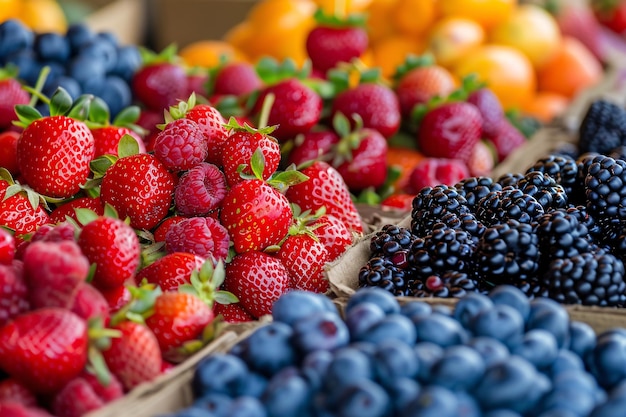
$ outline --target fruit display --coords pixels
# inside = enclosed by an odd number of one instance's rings
[[[623,328],[595,329],[588,324],[574,319],[562,305],[545,298],[530,299],[517,288],[504,285],[486,294],[471,293],[461,297],[454,306],[427,303],[413,298],[397,298],[379,288],[360,289],[349,298],[336,300],[334,304],[318,294],[295,291],[284,295],[274,304],[271,321],[245,333],[222,351],[211,353],[199,361],[195,369],[178,379],[179,388],[188,387],[192,394],[185,408],[167,413],[155,411],[159,417],[216,416],[353,416],[357,415],[378,416],[551,416],[555,415],[605,417],[621,415],[624,399]],[[143,406],[151,405],[148,397]]]
[[[12,19],[17,19],[33,31],[40,32],[52,32],[60,34],[65,32],[68,27],[68,20],[65,11],[61,2],[56,0],[3,0],[0,3],[0,23]]]

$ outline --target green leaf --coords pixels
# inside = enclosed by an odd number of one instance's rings
[[[6,168],[2,167],[0,167],[0,179],[1,179],[9,183],[10,185],[14,183],[14,180],[11,174]]]
[[[88,120],[102,126],[109,124],[110,112],[108,104],[104,100],[99,97],[94,97],[89,110],[89,115]]]
[[[120,111],[113,121],[112,124],[116,126],[126,127],[130,127],[139,120],[141,112],[140,106],[133,105],[125,108]]]
[[[103,177],[106,172],[116,161],[117,157],[110,155],[104,155],[95,159],[90,162],[90,168],[93,173],[95,178],[99,178]]]
[[[33,107],[28,105],[15,105],[14,109],[18,118],[18,121],[14,121],[13,124],[20,127],[25,128],[29,125],[34,121],[43,117],[39,111]]]
[[[119,215],[116,209],[110,204],[109,203],[105,203],[104,205],[104,209],[103,213],[105,217],[116,219],[119,219]]]
[[[341,137],[347,136],[351,130],[351,124],[348,118],[341,112],[337,112],[334,116],[332,121],[333,127],[337,134]]]
[[[227,291],[222,290],[215,292],[215,302],[219,304],[225,304],[223,305],[238,303],[239,299],[232,293]]]
[[[66,115],[72,107],[73,102],[72,98],[68,92],[63,87],[59,86],[56,90],[52,96],[50,100],[50,115],[53,116],[62,115]]]
[[[139,146],[137,141],[134,137],[129,134],[125,134],[120,140],[118,144],[118,157],[121,158],[128,156],[135,155],[139,153]]]
[[[90,346],[88,349],[88,362],[91,369],[94,375],[95,375],[102,386],[107,387],[111,382],[112,377],[107,365],[101,352],[94,346]]]
[[[99,216],[97,213],[90,209],[86,208],[76,208],[75,211],[78,222],[84,226],[93,221],[97,219]]]
[[[254,152],[251,157],[250,165],[251,169],[254,174],[256,178],[261,179],[263,178],[263,173],[265,166],[265,158],[261,148],[259,146]]]
[[[380,81],[381,77],[381,71],[379,67],[373,67],[375,68],[370,68],[365,70],[360,73],[360,83],[371,83]]]
[[[306,181],[310,178],[300,171],[283,171],[277,173],[267,182],[272,186],[282,192],[286,191],[286,189],[290,186],[296,185],[305,181]]]
[[[88,120],[90,112],[90,108],[95,96],[88,94],[83,94],[77,98],[67,116],[79,120]]]
[[[177,290],[182,293],[197,295],[198,295],[198,291],[197,290],[193,285],[189,284],[182,284],[178,286]]]

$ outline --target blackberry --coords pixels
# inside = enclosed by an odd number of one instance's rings
[[[572,187],[572,190],[568,197],[570,204],[577,205],[586,205],[586,199],[585,180],[589,167],[593,162],[594,158],[601,154],[595,153],[583,153],[576,159],[577,169],[577,174],[576,181]]]
[[[358,276],[358,284],[360,288],[367,287],[378,287],[386,290],[396,296],[404,296],[409,294],[408,289],[412,286],[411,283],[413,279],[413,272],[411,268],[403,268],[394,263],[391,259],[383,256],[375,256],[370,258],[366,264],[360,268]]]
[[[480,222],[477,219],[473,213],[464,213],[460,214],[452,213],[447,213],[441,218],[440,222],[453,229],[462,230],[468,233],[474,242],[478,241],[484,232],[485,226]]]
[[[510,219],[516,220],[522,223],[534,223],[545,212],[543,206],[533,197],[518,189],[511,188],[498,191],[494,191],[489,193],[479,201],[475,213],[477,219],[487,227],[503,223]]]
[[[570,194],[575,186],[577,179],[578,167],[575,158],[565,155],[558,155],[552,154],[537,160],[525,173],[534,172],[542,172],[552,177],[556,182],[558,184],[562,186],[566,194]]]
[[[558,147],[552,150],[551,153],[552,155],[568,157],[575,160],[579,157],[581,153],[578,144],[569,142],[558,145]]]
[[[585,178],[585,186],[587,201],[587,206],[590,212],[594,214],[597,218],[615,218],[622,222],[626,217],[626,161],[616,160],[610,157],[602,155],[595,156],[589,166],[587,174]]]
[[[495,225],[486,229],[476,248],[476,270],[484,280],[494,284],[511,284],[516,285],[517,282],[534,278],[539,268],[540,255],[539,246],[539,240],[532,225],[514,220],[509,220],[504,223]]]
[[[528,280],[523,280],[516,283],[515,286],[521,290],[529,299],[542,298],[550,298],[549,290],[546,286],[536,279],[530,279]]]
[[[595,219],[588,211],[586,205],[577,205],[573,206],[570,206],[564,210],[569,215],[573,216],[577,219],[579,224],[584,225],[587,230],[588,236],[588,240],[592,243],[596,243],[602,240],[602,228]]]
[[[543,207],[545,211],[558,208],[563,208],[567,206],[567,195],[563,187],[557,183],[555,179],[548,174],[538,171],[532,171],[527,173],[518,181],[517,188],[526,194],[535,198]]]
[[[568,258],[580,253],[584,253],[590,251],[590,243],[588,239],[588,231],[584,224],[580,224],[576,215],[570,214],[565,210],[556,210],[543,214],[539,219],[536,231],[539,239],[539,247],[544,261],[549,262],[556,258]]]
[[[386,224],[378,231],[374,233],[370,240],[370,250],[371,256],[381,255],[389,257],[401,250],[409,251],[416,236],[407,228],[392,224]]]
[[[517,182],[522,178],[523,178],[523,174],[521,173],[506,173],[497,178],[496,182],[502,186],[503,188],[506,187],[515,187],[517,186]]]
[[[626,160],[626,144],[625,144],[613,149],[609,152],[608,151],[607,156],[611,157],[614,159]]]
[[[459,191],[460,194],[464,196],[467,201],[467,203],[470,208],[474,208],[477,202],[488,193],[492,191],[502,190],[502,185],[498,183],[489,177],[481,176],[479,177],[468,177],[455,184],[455,188]]]
[[[466,199],[461,195],[457,189],[452,186],[442,185],[431,187],[426,187],[420,190],[413,200],[412,204],[411,221],[411,231],[418,236],[424,236],[430,233],[433,225],[441,219],[447,213],[451,213],[462,214],[471,212]]]
[[[430,234],[424,238],[424,242],[423,249],[428,253],[434,272],[456,271],[463,272],[468,272],[472,269],[474,262],[475,249],[476,245],[469,234],[463,230],[450,228],[442,223],[437,223]]]
[[[550,298],[564,304],[578,304],[594,306],[624,306],[626,299],[626,284],[624,280],[624,265],[622,261],[610,253],[600,250],[600,251],[578,254],[573,257],[553,260],[542,278],[543,283],[549,290]]]
[[[613,149],[626,144],[626,111],[620,106],[616,104],[602,99],[598,99],[591,103],[584,116],[579,129],[579,145],[581,152],[596,152],[602,154],[606,154]]]
[[[438,298],[462,298],[470,292],[480,292],[480,285],[477,279],[466,273],[455,271],[448,271],[438,275],[430,275],[424,279],[416,280],[410,292],[411,296],[419,298],[437,297]]]

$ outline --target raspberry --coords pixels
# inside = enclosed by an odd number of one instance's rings
[[[446,185],[453,185],[470,175],[467,165],[463,162],[459,160],[442,158],[433,158],[429,157],[420,162],[413,170],[409,178],[409,187],[416,192],[425,187],[432,187],[443,184]]]
[[[204,135],[197,123],[188,119],[177,119],[167,124],[163,130],[157,135],[154,145],[154,152],[156,157],[169,169],[173,171],[178,171],[187,170],[197,165],[205,160],[208,155],[208,146]]]
[[[218,167],[209,163],[204,162],[191,169],[181,176],[180,180],[175,190],[175,203],[179,214],[183,216],[203,216],[219,206],[227,192],[225,175],[220,171]]]
[[[216,220],[210,217],[192,217],[171,225],[166,234],[165,246],[168,253],[181,252],[188,252],[207,259],[224,260],[228,254],[229,243],[230,243],[227,229]]]

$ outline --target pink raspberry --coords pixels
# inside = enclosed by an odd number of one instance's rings
[[[205,160],[208,154],[207,142],[203,133],[197,123],[188,119],[177,119],[167,124],[163,130],[156,137],[153,148],[155,156],[169,169],[173,171],[180,171],[187,170],[197,165]]]
[[[38,228],[31,238],[31,242],[40,241],[51,241],[58,242],[67,240],[70,241],[75,241],[75,234],[76,230],[72,224],[66,221],[64,221],[56,225],[50,224],[43,225]]]
[[[192,168],[181,176],[180,180],[175,190],[175,203],[179,214],[183,216],[203,216],[217,208],[225,196],[227,191],[225,174],[216,166],[209,163],[204,162]]]
[[[415,192],[419,192],[423,187],[440,185],[443,184],[451,186],[470,175],[467,165],[461,160],[442,158],[437,158],[429,157],[421,161],[412,171],[409,178],[409,187]]]
[[[218,221],[210,217],[192,217],[171,225],[166,234],[165,246],[167,253],[182,252],[188,252],[207,259],[222,260],[226,259],[230,242],[227,229]]]

